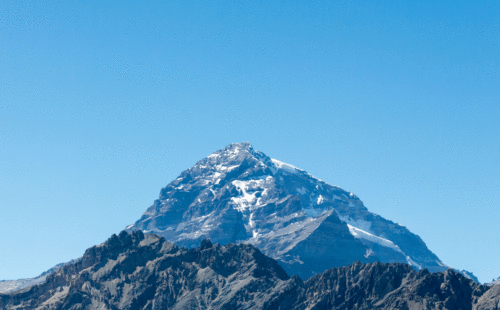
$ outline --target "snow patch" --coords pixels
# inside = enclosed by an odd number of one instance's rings
[[[214,197],[212,200],[213,201],[214,201],[216,197],[216,193],[211,187],[210,190]]]
[[[403,253],[398,246],[393,243],[392,241],[376,236],[365,231],[348,224],[347,225],[351,234],[352,235],[356,238],[360,239],[364,239],[392,249],[398,252],[399,252]]]
[[[232,197],[231,199],[236,205],[236,209],[241,212],[248,210],[253,210],[253,209],[262,207],[262,199],[257,199],[256,194],[258,192],[262,192],[261,195],[264,196],[268,190],[265,185],[273,181],[271,176],[264,179],[260,179],[244,181],[236,180],[232,181],[232,184],[239,190],[240,194],[238,197]]]
[[[249,226],[253,228],[255,227],[255,222],[253,220],[254,214],[252,214],[254,213],[250,214],[249,221]]]
[[[323,203],[324,199],[322,195],[319,195],[317,199],[317,203],[318,205],[322,203]]]
[[[339,219],[347,224],[366,232],[372,234],[371,227],[371,222],[363,220],[354,220],[352,219],[348,216],[342,216],[337,212]]]
[[[297,173],[303,171],[303,170],[297,168],[289,164],[287,164],[275,159],[271,159],[272,163],[279,169],[289,173]]]
[[[219,170],[227,172],[231,171],[235,169],[241,165],[226,166],[222,165],[218,165],[215,167]]]
[[[419,270],[423,269],[422,268],[421,265],[418,264],[414,261],[408,256],[406,256],[406,259],[409,265],[410,265],[417,268]]]
[[[258,238],[259,234],[257,233],[255,229],[253,230],[252,231],[253,238]]]

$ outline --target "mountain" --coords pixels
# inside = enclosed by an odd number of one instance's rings
[[[303,282],[298,276],[289,277],[277,261],[266,256],[250,244],[228,244],[224,246],[203,239],[199,247],[191,249],[181,248],[157,235],[136,231],[129,234],[125,232],[113,236],[102,244],[88,249],[80,260],[65,266],[48,276],[46,282],[9,294],[0,294],[0,308],[7,310],[39,309],[52,310],[104,310],[209,309],[286,310],[323,309],[465,309],[498,309],[499,286],[490,287],[478,284],[451,269],[445,272],[431,273],[426,270],[416,271],[407,264],[394,263],[388,264],[376,262],[367,264],[355,263],[349,266],[330,269]]]
[[[496,278],[498,279],[492,281],[492,282],[486,284],[491,286],[495,285],[500,284],[500,277]]]
[[[80,258],[64,263],[60,263],[46,271],[34,278],[30,278],[14,280],[0,280],[0,293],[7,293],[14,292],[33,285],[42,283],[46,280],[47,276],[66,265],[76,262]]]
[[[296,274],[305,279],[334,267],[345,266],[355,262],[370,263],[375,261],[408,263],[418,270],[425,268],[432,272],[443,271],[449,268],[436,255],[429,250],[419,236],[412,233],[406,228],[369,211],[357,196],[336,186],[332,186],[300,169],[271,158],[253,148],[248,142],[232,144],[199,161],[191,168],[181,173],[179,177],[162,189],[159,197],[137,222],[127,227],[126,232],[141,230],[146,233],[155,233],[178,245],[190,248],[194,247],[204,239],[209,239],[216,243],[248,243],[254,245],[267,255],[277,260],[289,274]]]

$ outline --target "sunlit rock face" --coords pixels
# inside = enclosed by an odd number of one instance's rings
[[[213,153],[186,171],[161,190],[159,197],[137,222],[127,227],[126,231],[141,230],[146,233],[155,233],[180,246],[191,248],[199,245],[201,240],[208,239],[215,243],[251,243],[267,255],[278,260],[289,274],[296,274],[305,279],[333,267],[345,266],[357,261],[367,263],[376,261],[408,263],[418,270],[425,268],[432,272],[443,271],[448,268],[428,249],[423,241],[404,227],[370,212],[357,196],[336,186],[332,186],[300,169],[271,158],[256,150],[248,142],[235,143]]]

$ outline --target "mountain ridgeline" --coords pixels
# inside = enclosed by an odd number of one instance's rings
[[[416,309],[491,310],[500,308],[500,285],[490,286],[478,284],[451,269],[444,272],[431,273],[425,269],[418,271],[406,264],[396,263],[387,264],[378,262],[365,264],[358,262],[348,266],[330,269],[305,281],[296,276],[289,277],[282,267],[273,259],[266,256],[250,244],[214,244],[204,239],[197,248],[188,249],[179,247],[154,234],[145,235],[139,230],[129,234],[125,232],[113,236],[102,244],[88,249],[80,260],[65,266],[48,276],[46,282],[9,294],[0,294],[0,308],[7,310],[43,310],[118,310],[201,309],[294,310],[317,309]]]
[[[268,157],[245,142],[232,144],[199,161],[191,168],[181,173],[179,177],[162,189],[159,197],[137,222],[127,227],[125,231],[141,230],[146,233],[155,233],[180,246],[191,248],[197,246],[204,238],[216,243],[246,243],[254,245],[267,255],[277,260],[288,273],[305,279],[331,268],[349,265],[357,261],[364,263],[381,262],[391,263],[395,262],[406,263],[418,270],[425,268],[432,272],[444,271],[449,268],[433,253],[429,250],[421,239],[404,227],[368,211],[357,196],[336,186],[330,185],[297,168]]]
[[[42,283],[46,280],[47,276],[48,276],[64,266],[75,262],[80,258],[77,258],[65,263],[60,263],[46,271],[34,278],[30,278],[14,280],[4,280],[0,281],[0,293],[7,293],[17,291],[30,286]]]
[[[266,156],[247,143],[229,145],[198,162],[161,190],[160,196],[138,221],[100,245],[89,248],[81,258],[55,267],[37,278],[0,282],[0,310],[74,310],[239,309],[307,310],[332,309],[413,309],[500,310],[500,284],[480,285],[471,273],[451,269],[429,250],[421,239],[402,226],[369,212],[360,199],[352,193],[326,183],[297,168]]]

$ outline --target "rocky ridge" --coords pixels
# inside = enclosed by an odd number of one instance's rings
[[[64,266],[75,262],[80,258],[64,263],[60,263],[39,275],[39,276],[33,278],[29,278],[14,280],[0,280],[0,293],[7,293],[17,291],[30,286],[42,283],[46,280],[47,276],[53,273]]]
[[[368,211],[359,198],[352,193],[326,183],[297,168],[268,157],[245,142],[232,144],[199,161],[191,168],[181,173],[179,177],[162,189],[159,197],[137,222],[127,227],[126,231],[141,230],[146,233],[155,233],[180,246],[194,247],[205,238],[221,244],[234,243],[251,243],[267,255],[278,260],[289,274],[296,274],[305,279],[333,267],[346,266],[357,261],[368,263],[377,261],[408,263],[418,270],[425,268],[433,272],[443,271],[448,268],[436,255],[429,250],[421,239],[404,227]]]
[[[497,279],[492,281],[492,282],[486,284],[492,286],[498,284],[500,284],[500,277],[498,278]]]
[[[296,276],[290,278],[275,260],[265,256],[254,246],[247,244],[213,245],[209,240],[203,240],[198,248],[191,249],[181,248],[154,234],[144,235],[141,230],[128,234],[123,232],[110,238],[102,244],[88,249],[81,260],[63,267],[47,277],[47,281],[12,294],[0,294],[0,308],[7,310],[18,309],[72,310],[171,309],[270,309],[276,310],[335,309],[472,309],[480,310],[499,309],[500,284],[492,287],[478,284],[451,269],[444,272],[431,273],[425,269],[418,271],[406,264],[396,263],[387,264],[378,262],[365,264],[357,262],[349,266],[330,269],[305,281]]]

